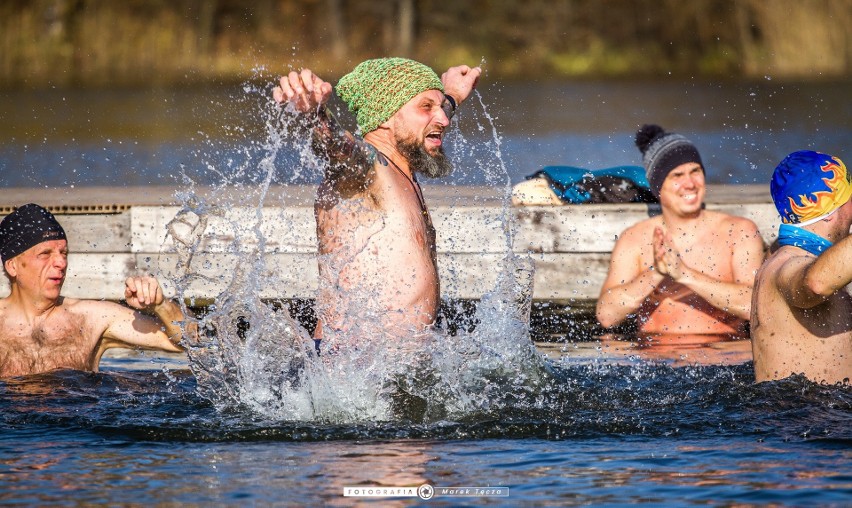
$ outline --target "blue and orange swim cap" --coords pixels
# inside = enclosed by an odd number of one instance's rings
[[[852,196],[852,178],[845,165],[839,158],[809,150],[805,150],[791,153],[775,168],[770,185],[770,191],[783,224],[809,225],[823,219],[845,204]]]

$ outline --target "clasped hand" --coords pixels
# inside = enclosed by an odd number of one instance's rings
[[[667,275],[676,281],[682,277],[684,268],[680,253],[674,244],[670,234],[663,231],[661,227],[656,227],[654,231],[653,247],[654,255],[655,268],[661,275]]]

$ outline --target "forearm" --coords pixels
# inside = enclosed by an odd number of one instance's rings
[[[349,172],[366,174],[373,165],[376,158],[376,150],[362,139],[358,138],[344,128],[340,126],[333,114],[324,104],[319,108],[312,134],[312,147],[315,153],[328,159],[329,164],[327,171],[334,173]]]
[[[682,275],[676,281],[689,289],[715,307],[741,319],[748,320],[750,316],[752,289],[751,285],[721,281],[712,278],[690,268],[684,267]]]
[[[607,328],[620,324],[633,314],[644,304],[648,297],[663,280],[663,276],[651,267],[643,271],[629,282],[604,289],[600,294],[596,308],[596,316],[601,325]]]
[[[197,327],[194,322],[186,323],[186,318],[180,306],[175,302],[171,300],[164,300],[160,305],[156,306],[153,310],[154,315],[159,319],[163,326],[165,333],[173,344],[177,345],[184,336],[188,337],[196,337]]]
[[[804,283],[811,292],[818,296],[826,298],[852,283],[852,263],[848,263],[852,255],[852,236],[848,236],[835,244],[819,255],[815,261],[806,270],[804,276]]]

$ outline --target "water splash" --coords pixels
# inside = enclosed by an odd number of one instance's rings
[[[268,200],[272,183],[296,183],[304,171],[319,176],[322,165],[310,151],[308,129],[300,117],[270,101],[270,89],[245,85],[243,101],[251,103],[265,127],[262,141],[243,138],[241,161],[214,157],[224,151],[209,147],[204,157],[208,169],[221,177],[212,192],[202,193],[185,170],[186,189],[178,196],[184,204],[167,228],[178,255],[175,282],[182,299],[191,301],[200,288],[219,288],[215,301],[197,321],[203,333],[198,343],[186,345],[192,369],[198,381],[198,392],[222,411],[248,411],[268,419],[325,422],[357,422],[390,420],[435,421],[442,419],[463,419],[477,413],[489,413],[511,407],[541,405],[542,387],[548,383],[552,373],[529,339],[529,320],[534,269],[531,259],[512,254],[513,226],[508,206],[511,184],[500,150],[500,136],[480,94],[476,94],[495,147],[488,156],[477,155],[476,163],[505,186],[501,221],[506,249],[494,289],[484,294],[473,317],[474,329],[453,334],[441,328],[411,335],[393,342],[375,340],[363,343],[326,337],[323,355],[317,356],[310,333],[285,308],[263,299],[264,288],[280,284],[294,267],[267,263],[271,242],[267,222],[297,220],[290,217],[274,216]],[[380,317],[362,315],[355,322],[367,328]],[[238,140],[252,129],[233,128]],[[453,135],[463,149],[468,142],[459,135]],[[355,336],[365,330],[349,330]]]

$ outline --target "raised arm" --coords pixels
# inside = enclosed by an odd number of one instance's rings
[[[822,303],[852,282],[852,265],[849,261],[852,257],[852,236],[848,236],[823,252],[815,259],[809,256],[799,256],[793,257],[786,261],[779,272],[777,278],[777,285],[781,293],[792,306],[800,308],[810,308]]]
[[[444,93],[446,98],[444,108],[448,118],[451,118],[456,109],[461,103],[465,101],[474,89],[481,74],[481,67],[476,67],[472,68],[466,65],[461,65],[450,68],[442,74],[441,79],[444,89]]]
[[[635,228],[628,228],[618,240],[612,252],[608,274],[603,284],[596,308],[596,316],[600,324],[606,328],[618,325],[623,322],[640,308],[646,299],[662,281],[664,277],[651,266],[642,266],[640,253],[642,248],[648,246],[647,242]]]
[[[763,242],[753,222],[745,220],[739,220],[731,224],[729,242],[732,250],[731,259],[733,281],[723,281],[704,275],[701,271],[688,266],[682,260],[680,254],[668,233],[656,228],[654,234],[654,247],[655,265],[658,272],[669,276],[675,281],[687,287],[715,307],[741,319],[748,320],[750,316],[752,289],[755,275],[764,258],[764,249]]]
[[[335,178],[344,176],[348,179],[354,178],[359,183],[363,183],[374,163],[377,153],[373,147],[340,126],[332,113],[327,107],[327,103],[333,91],[331,84],[322,80],[307,68],[299,72],[292,71],[286,76],[280,78],[279,86],[273,89],[273,99],[280,104],[288,103],[299,113],[311,120],[313,139],[312,147],[317,154],[328,159],[329,163],[327,168],[328,176]]]
[[[183,351],[179,343],[183,335],[193,341],[198,333],[194,323],[181,327],[185,320],[182,310],[175,302],[165,299],[158,281],[153,277],[130,277],[125,282],[125,300],[130,308],[108,302],[96,302],[103,306],[98,311],[107,322],[103,333],[104,349],[111,347],[132,346],[174,352]]]

